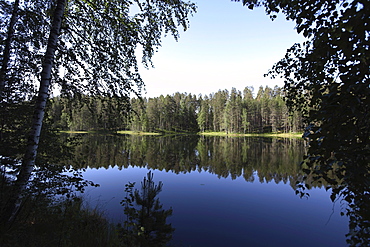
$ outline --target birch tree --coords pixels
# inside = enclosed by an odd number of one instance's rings
[[[0,82],[0,90],[3,101],[0,103],[17,103],[22,101],[29,100],[35,95],[34,82],[41,71],[42,60],[42,54],[45,52],[48,39],[48,35],[46,30],[51,24],[50,14],[44,14],[50,12],[50,0],[45,0],[23,1],[20,5],[18,0],[13,2],[1,1],[1,14],[0,35],[2,42],[0,43],[1,59]]]
[[[16,21],[18,13],[19,0],[15,0],[12,11],[11,16],[6,35],[5,43],[2,56],[2,62],[0,72],[0,101],[1,103],[4,96],[5,82],[6,69],[7,70],[10,57],[10,46],[13,39],[14,33],[14,28]]]
[[[49,37],[47,43],[44,47],[46,51],[43,57],[37,61],[42,61],[42,69],[39,89],[36,103],[34,116],[26,152],[16,180],[14,197],[10,199],[9,207],[4,217],[9,223],[15,219],[34,168],[45,109],[46,103],[52,86],[59,85],[63,95],[71,96],[81,94],[112,96],[122,98],[122,105],[128,107],[130,92],[140,96],[144,84],[139,73],[136,52],[138,48],[142,48],[142,61],[146,67],[151,66],[151,58],[160,45],[163,35],[169,33],[177,39],[179,35],[177,27],[181,26],[186,30],[188,26],[188,16],[195,12],[196,8],[194,4],[184,2],[180,0],[125,1],[103,0],[88,1],[82,0],[57,0],[56,2],[51,1],[50,8],[46,11],[51,11],[51,26],[47,32]],[[15,54],[15,59],[21,60],[21,54]],[[37,30],[32,34],[37,35]],[[35,73],[34,78],[39,77]],[[135,2],[136,7],[132,8]],[[47,12],[43,15],[47,16]]]
[[[53,62],[63,16],[66,0],[58,0],[54,13],[54,17],[49,36],[47,49],[44,58],[43,67],[38,95],[35,107],[31,131],[29,137],[28,144],[19,174],[18,174],[14,192],[14,198],[10,202],[11,206],[5,214],[9,218],[8,221],[13,222],[21,205],[27,185],[27,183],[32,173],[35,162],[43,120],[45,112],[45,108],[49,92],[51,77],[51,71],[53,66]]]

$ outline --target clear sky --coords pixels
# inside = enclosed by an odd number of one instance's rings
[[[146,85],[146,90],[143,94],[144,97],[156,97],[160,95],[172,94],[176,92],[207,95],[220,89],[231,90],[232,86],[241,91],[247,86],[253,86],[256,92],[260,85],[273,87],[276,85],[283,86],[282,80],[265,78],[263,76],[272,66],[284,56],[287,49],[291,47],[294,43],[303,41],[303,37],[297,34],[293,22],[286,21],[283,15],[272,22],[261,7],[251,11],[240,2],[231,2],[231,0],[192,0],[198,5],[198,11],[190,20],[190,28],[185,32],[181,32],[178,43],[170,36],[164,38],[162,45],[154,56],[153,61],[155,67],[148,70],[141,67],[140,71]]]

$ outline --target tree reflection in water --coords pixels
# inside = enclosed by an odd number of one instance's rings
[[[313,184],[317,184],[324,183],[326,189],[332,189],[331,200],[333,201],[340,200],[344,206],[341,215],[346,215],[349,219],[349,232],[346,236],[347,242],[350,246],[370,246],[370,170],[368,158],[358,159],[356,163],[339,161],[332,154],[331,161],[318,159],[316,160],[307,158],[303,163],[303,170],[306,174],[300,182],[296,182],[298,187],[297,191],[302,197],[310,194],[305,190],[310,188]]]
[[[303,141],[295,139],[245,138],[182,136],[160,137],[138,136],[99,136],[87,135],[81,146],[76,149],[75,157],[81,168],[103,167],[108,168],[118,165],[120,169],[132,166],[165,171],[171,171],[175,173],[187,173],[195,171],[206,171],[221,177],[235,179],[242,176],[248,183],[258,179],[261,182],[288,183],[297,194],[306,195],[308,189],[315,187],[331,189],[333,191],[332,200],[342,199],[343,207],[342,215],[348,215],[349,223],[348,243],[354,246],[369,246],[370,230],[370,195],[369,191],[370,185],[369,160],[368,149],[360,152],[328,152],[321,158],[323,153],[312,153],[306,159],[310,159],[303,167],[299,166],[305,151]]]
[[[163,246],[172,239],[172,234],[175,230],[171,225],[166,223],[167,217],[172,216],[172,209],[165,210],[157,197],[162,190],[163,183],[161,181],[156,185],[153,180],[153,175],[150,170],[141,183],[141,190],[135,189],[134,188],[135,183],[129,183],[125,185],[126,196],[121,202],[121,204],[124,208],[124,212],[126,216],[123,226],[119,225],[120,236],[126,246],[150,246],[152,247]]]

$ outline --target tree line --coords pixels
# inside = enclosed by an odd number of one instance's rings
[[[196,5],[190,2],[157,0],[146,1],[112,0],[85,1],[77,0],[16,0],[14,1],[0,1],[0,115],[5,117],[0,119],[0,143],[24,154],[19,156],[14,154],[4,156],[9,153],[1,148],[0,163],[14,168],[16,178],[6,183],[12,190],[4,201],[4,207],[0,206],[1,214],[0,220],[8,229],[16,219],[24,200],[40,159],[39,144],[41,145],[42,127],[46,122],[45,115],[50,92],[57,87],[66,98],[80,97],[84,94],[94,97],[113,97],[121,99],[120,106],[129,106],[130,94],[140,95],[144,83],[139,73],[138,64],[142,62],[146,68],[152,65],[152,57],[159,46],[164,35],[169,34],[177,40],[179,36],[179,29],[186,31],[189,26],[189,17],[196,12]],[[33,110],[13,113],[16,107],[29,104]],[[22,115],[25,125],[11,123],[13,118],[18,120],[17,114]],[[142,48],[141,60],[137,58],[138,47]],[[24,144],[22,150],[18,150],[19,142]],[[131,12],[132,7],[137,11]]]
[[[120,102],[117,98],[92,97],[84,96],[79,100],[72,101],[58,97],[52,98],[49,110],[49,116],[52,120],[54,128],[65,130],[128,130],[150,132],[172,131],[177,132],[211,132],[244,133],[289,132],[297,132],[302,131],[302,116],[299,111],[289,112],[284,100],[284,91],[279,87],[269,88],[260,86],[255,98],[253,94],[253,87],[246,87],[242,92],[233,88],[230,92],[224,89],[209,95],[196,95],[184,93],[177,93],[170,95],[148,98],[132,98],[130,102],[132,111],[121,111]]]
[[[150,66],[152,56],[160,45],[163,34],[170,33],[177,39],[179,26],[188,29],[188,17],[197,10],[195,5],[181,1],[153,0],[149,1],[107,0],[95,1],[67,0],[32,0],[20,1],[0,1],[0,37],[1,67],[0,74],[1,148],[1,163],[15,167],[16,181],[6,182],[14,188],[2,214],[1,221],[10,225],[18,213],[34,171],[36,157],[41,158],[37,152],[42,125],[46,123],[44,116],[46,102],[52,85],[61,88],[63,94],[70,98],[83,93],[96,97],[114,96],[129,100],[130,93],[140,94],[143,82],[138,71],[138,62],[135,54],[138,46],[142,47],[144,65]],[[291,110],[300,109],[305,113],[305,137],[308,142],[308,149],[304,164],[306,173],[332,184],[332,201],[342,196],[348,203],[346,215],[351,217],[349,245],[369,245],[369,187],[370,127],[369,33],[370,1],[333,1],[315,0],[299,1],[271,0],[232,0],[239,2],[251,9],[262,6],[269,18],[274,19],[282,12],[286,19],[295,21],[297,33],[302,33],[307,40],[301,44],[294,44],[287,52],[284,58],[274,65],[269,75],[284,78],[286,95]],[[224,121],[212,121],[213,128],[230,132],[239,131],[242,114],[226,116],[212,113]],[[264,127],[280,128],[272,125],[274,113],[260,110],[261,117],[253,119],[263,124],[258,131],[264,131]],[[30,98],[34,109],[33,119],[28,112],[14,111],[23,115],[19,118],[11,112]],[[198,106],[196,113],[198,128],[206,130],[206,123],[207,118],[199,117],[202,107]],[[232,114],[237,107],[231,103],[225,103],[218,109],[233,109],[225,112]],[[134,3],[139,12],[132,17],[129,10]],[[8,155],[9,149],[15,149],[17,155]],[[335,174],[339,180],[333,180],[329,174]],[[308,183],[303,183],[299,185],[304,190]],[[248,122],[252,129],[253,122]]]

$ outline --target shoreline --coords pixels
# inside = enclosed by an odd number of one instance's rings
[[[200,132],[197,134],[205,136],[218,136],[237,137],[273,137],[278,138],[276,137],[283,138],[302,138],[303,133],[297,133],[293,132],[287,133],[248,133],[244,134],[240,133],[235,133],[215,132]]]
[[[287,133],[248,133],[244,134],[240,133],[236,133],[214,132],[200,132],[196,133],[174,132],[152,132],[132,131],[128,130],[118,131],[111,131],[113,132],[107,131],[68,131],[62,130],[64,131],[57,131],[61,133],[76,134],[83,134],[100,133],[104,134],[111,133],[119,134],[136,135],[144,136],[145,135],[157,136],[162,135],[190,135],[211,136],[215,136],[238,137],[262,137],[283,138],[302,138],[303,133],[297,133],[293,132]]]

